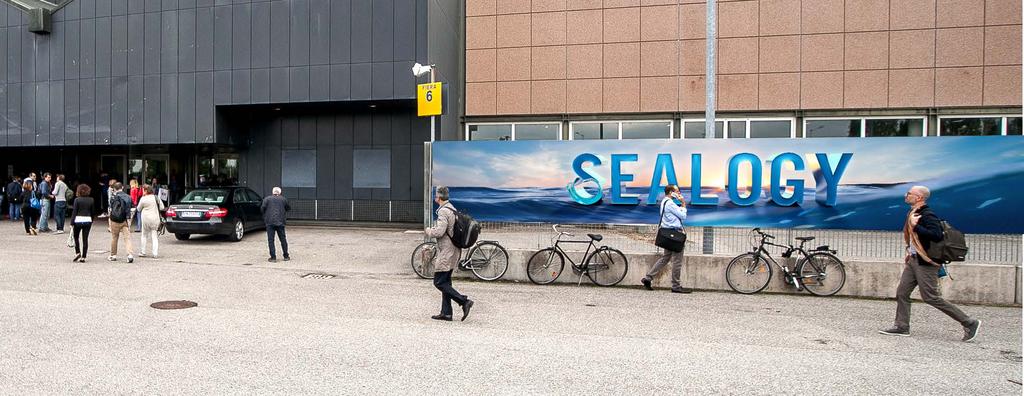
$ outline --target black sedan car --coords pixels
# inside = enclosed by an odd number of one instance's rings
[[[254,191],[246,187],[207,187],[190,191],[178,204],[170,205],[166,212],[166,228],[179,240],[187,240],[193,234],[203,234],[226,235],[232,241],[240,241],[247,231],[265,228],[260,208],[262,198]]]

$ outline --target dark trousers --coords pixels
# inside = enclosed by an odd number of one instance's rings
[[[64,229],[66,216],[67,202],[65,201],[56,201],[54,208],[54,216],[56,223],[56,228],[61,231],[65,230]]]
[[[925,263],[921,263],[915,254],[905,265],[897,291],[897,309],[895,323],[895,327],[909,331],[911,304],[910,296],[915,287],[919,288],[920,294],[923,301],[951,317],[965,327],[971,322],[971,318],[957,307],[942,298],[938,285],[938,273],[939,267]]]
[[[23,215],[24,225],[26,233],[29,233],[31,229],[35,228],[40,216],[40,210],[35,208],[29,207],[22,207]]]
[[[277,226],[271,225],[267,225],[266,230],[268,238],[269,253],[271,258],[276,258],[275,239],[275,233],[280,240],[283,253],[283,257],[289,257],[288,249],[288,245],[286,237],[285,226],[283,225]]]
[[[438,272],[434,272],[433,284],[442,294],[441,315],[450,316],[453,314],[451,301],[454,300],[454,301],[462,307],[468,299],[453,288],[451,278],[452,274],[452,270],[448,271]]]
[[[74,223],[72,225],[76,254],[80,253],[82,258],[86,258],[88,251],[88,242],[91,229],[92,223]]]

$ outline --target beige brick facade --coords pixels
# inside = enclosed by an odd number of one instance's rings
[[[909,109],[1021,105],[1021,0],[736,0],[719,2],[718,108],[722,111],[782,111],[832,109]],[[466,0],[466,116],[697,112],[704,110],[705,5],[700,0]]]

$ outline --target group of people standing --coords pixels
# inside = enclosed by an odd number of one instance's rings
[[[37,174],[33,172],[23,179],[15,176],[5,189],[9,206],[9,213],[11,221],[23,220],[25,232],[30,235],[37,235],[41,233],[53,232],[63,235],[65,226],[67,203],[71,196],[69,188],[65,182],[63,174],[56,174],[56,181],[51,173],[44,173],[42,179],[38,180]],[[49,228],[49,217],[52,205],[56,225],[56,230]]]

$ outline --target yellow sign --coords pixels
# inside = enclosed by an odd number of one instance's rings
[[[437,82],[433,83],[418,84],[417,100],[418,116],[433,116],[443,114],[442,97],[442,83]]]

